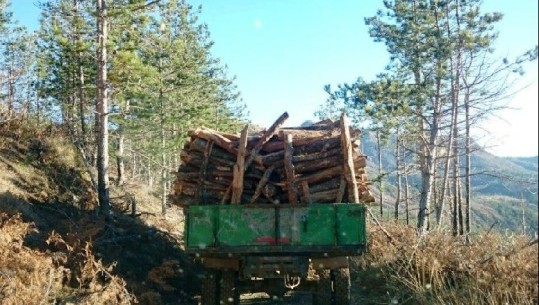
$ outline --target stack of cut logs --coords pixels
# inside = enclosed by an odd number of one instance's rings
[[[281,126],[289,116],[285,111],[268,130],[255,134],[249,134],[247,125],[239,135],[218,132],[207,128],[200,128],[190,131],[191,140],[186,144],[180,156],[183,163],[178,170],[171,199],[173,203],[182,206],[192,204],[211,204],[306,203],[373,202],[374,198],[369,191],[365,170],[367,158],[360,153],[358,139],[359,131],[349,127],[347,117],[343,114],[338,122],[327,120],[319,122],[307,127],[286,128]]]

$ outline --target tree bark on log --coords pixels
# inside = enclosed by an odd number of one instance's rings
[[[289,203],[293,204],[297,203],[297,197],[295,185],[295,169],[292,161],[292,157],[294,150],[292,143],[292,135],[288,134],[288,135],[284,136],[286,140],[285,141],[285,153],[284,158],[285,170],[287,179],[287,183],[288,197]]]
[[[350,139],[350,132],[348,124],[348,120],[345,114],[341,114],[341,145],[343,149],[344,161],[344,168],[345,178],[347,182],[349,193],[349,198],[350,202],[357,203],[359,202],[359,196],[357,188],[357,184],[355,176],[354,164],[353,160],[352,145]]]
[[[308,127],[281,128],[288,116],[285,112],[266,131],[249,135],[247,126],[238,134],[223,133],[202,127],[190,132],[191,138],[180,153],[181,162],[173,186],[173,202],[182,205],[186,204],[219,202],[223,204],[257,203],[316,203],[373,201],[365,171],[366,159],[359,149],[359,141],[352,139],[360,132],[349,128],[346,116],[337,122],[326,121],[320,124]]]
[[[236,164],[234,166],[234,173],[232,186],[232,190],[231,203],[234,204],[239,204],[241,199],[242,194],[244,185],[243,186],[244,175],[245,169],[244,168],[246,149],[248,130],[249,125],[246,125],[241,132],[240,144],[239,144]]]

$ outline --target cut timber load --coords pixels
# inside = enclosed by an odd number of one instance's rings
[[[358,131],[349,126],[347,117],[343,114],[338,122],[327,120],[319,122],[307,127],[281,127],[289,116],[285,111],[271,127],[260,133],[250,134],[247,125],[239,135],[220,132],[203,127],[190,131],[190,139],[180,154],[182,164],[178,170],[171,199],[173,203],[182,206],[193,204],[207,204],[306,203],[373,202],[375,198],[369,193],[365,169],[366,165],[366,157],[359,151]]]

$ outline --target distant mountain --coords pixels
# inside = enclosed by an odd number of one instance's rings
[[[494,227],[503,230],[507,229],[515,231],[522,231],[524,221],[528,233],[537,232],[538,228],[538,157],[498,157],[476,147],[471,159],[472,169],[472,207],[473,223],[480,228],[488,228],[494,224]],[[394,146],[394,140],[390,139],[387,144],[382,150],[382,159],[383,171],[387,173],[384,189],[384,207],[391,213],[395,201],[396,185]],[[378,158],[375,133],[370,132],[364,132],[361,137],[361,149],[368,159],[367,171],[370,179],[378,177]],[[409,177],[410,189],[414,190],[414,197],[410,199],[415,205],[416,213],[418,200],[417,196],[421,178],[416,170]],[[375,183],[372,188],[374,194],[380,194]],[[461,160],[462,173],[464,173],[464,159]],[[412,155],[407,162],[412,163]]]

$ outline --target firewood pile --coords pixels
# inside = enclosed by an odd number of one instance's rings
[[[362,155],[359,149],[358,131],[349,127],[347,118],[344,114],[338,122],[325,120],[306,127],[286,128],[282,126],[288,117],[286,112],[275,121],[271,127],[261,133],[249,134],[247,125],[239,135],[220,132],[203,127],[190,131],[190,140],[184,147],[180,155],[182,162],[176,175],[171,198],[172,203],[182,206],[192,204],[247,204],[306,203],[373,202],[374,198],[369,191],[365,170],[366,164],[366,156]]]

